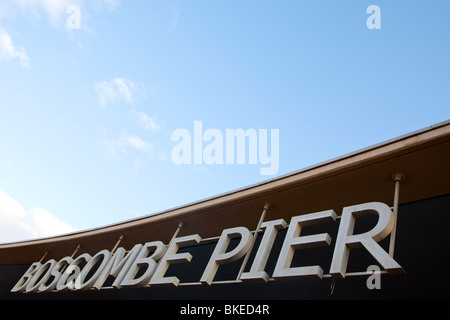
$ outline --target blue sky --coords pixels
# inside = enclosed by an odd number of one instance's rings
[[[148,215],[273,178],[449,119],[450,113],[450,30],[448,1],[300,1],[110,0],[0,0],[0,242],[16,241],[93,228]],[[225,134],[227,129],[279,130],[279,171],[273,176],[260,175],[260,164],[228,165],[175,165],[170,156],[176,143],[171,140],[172,133],[180,127],[194,133],[194,121],[201,121],[204,129],[216,129]],[[380,6],[381,29],[367,29],[366,22],[370,15],[366,11],[370,5]],[[79,18],[79,28],[68,28],[69,18]],[[79,17],[66,10],[70,5],[79,9]]]

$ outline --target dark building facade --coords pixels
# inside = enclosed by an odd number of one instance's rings
[[[115,299],[182,300],[295,300],[314,299],[450,299],[449,280],[445,273],[450,267],[450,233],[448,229],[450,225],[450,122],[444,123],[263,183],[150,216],[98,229],[47,239],[0,245],[0,300]]]

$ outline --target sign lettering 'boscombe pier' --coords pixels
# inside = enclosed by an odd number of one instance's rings
[[[170,264],[191,262],[192,256],[189,252],[177,252],[180,248],[198,245],[202,239],[198,234],[174,238],[168,246],[159,241],[137,244],[129,251],[119,248],[112,253],[108,250],[103,250],[92,256],[86,253],[75,258],[69,257],[62,258],[60,261],[50,260],[44,263],[38,262],[33,263],[10,292],[17,293],[40,293],[70,291],[83,291],[93,289],[102,289],[108,277],[114,276],[113,288],[172,286],[183,285],[176,276],[165,276]],[[290,267],[295,250],[331,245],[331,238],[328,233],[300,236],[302,227],[328,222],[335,222],[338,216],[332,209],[293,217],[289,225],[282,219],[265,222],[260,225],[264,232],[249,271],[239,273],[237,282],[277,280],[291,277],[296,278],[311,277],[321,279],[324,275],[323,269],[318,265],[297,267]],[[345,278],[350,249],[364,247],[378,262],[387,274],[396,274],[404,272],[401,266],[378,243],[392,232],[395,227],[396,217],[386,203],[373,202],[343,208],[329,273],[334,278]],[[196,284],[212,285],[219,266],[239,260],[249,252],[254,243],[252,233],[244,226],[224,230],[219,238],[200,279]],[[265,270],[278,230],[288,228],[271,279]],[[371,230],[360,234],[352,234],[356,218],[369,214],[378,215],[378,222]],[[240,242],[232,250],[227,251],[230,241],[235,238]]]

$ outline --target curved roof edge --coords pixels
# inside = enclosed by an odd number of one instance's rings
[[[181,216],[196,214],[200,212],[204,213],[210,210],[217,210],[221,207],[228,206],[234,203],[246,201],[251,198],[255,199],[265,195],[301,185],[310,181],[343,172],[349,168],[355,169],[360,165],[366,166],[370,163],[375,163],[387,155],[401,152],[406,153],[421,147],[426,144],[441,143],[450,141],[450,120],[442,122],[414,132],[343,155],[321,163],[271,179],[225,193],[145,216],[124,221],[105,226],[52,237],[5,244],[0,244],[0,258],[2,251],[23,247],[34,247],[55,242],[77,241],[86,237],[96,237],[112,233],[116,234],[131,228],[138,228],[144,224],[157,224],[167,220],[175,220]]]

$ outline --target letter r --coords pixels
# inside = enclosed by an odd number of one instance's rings
[[[341,220],[330,270],[330,274],[336,278],[345,278],[350,249],[352,248],[363,247],[376,259],[385,270],[392,274],[404,272],[401,266],[377,243],[389,235],[394,227],[394,217],[390,209],[386,204],[378,202],[373,202],[343,208]],[[369,214],[375,214],[379,216],[378,224],[371,230],[362,234],[352,235],[356,217]]]

